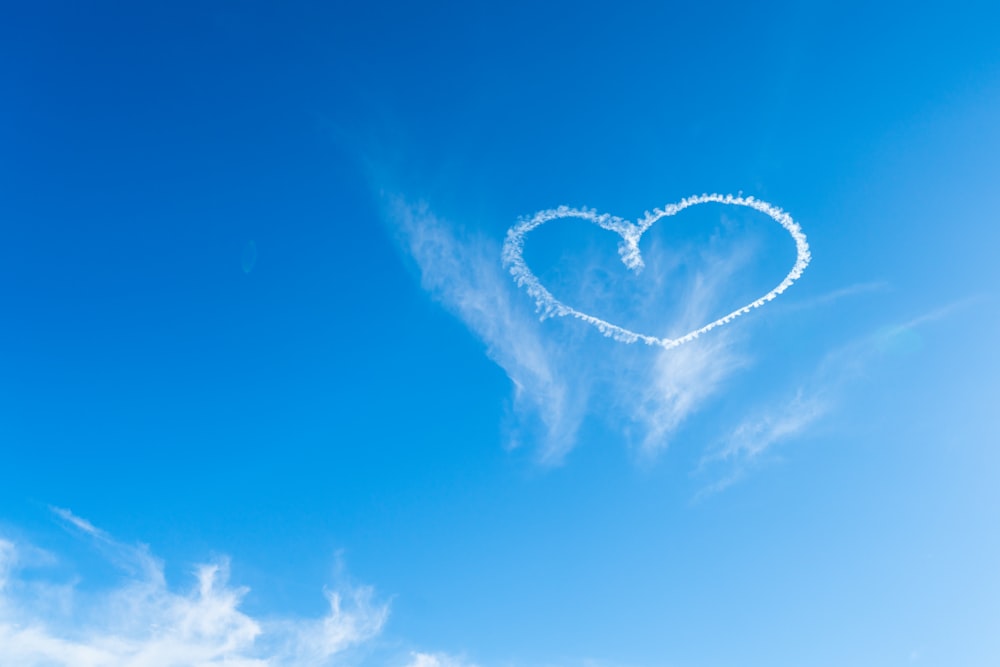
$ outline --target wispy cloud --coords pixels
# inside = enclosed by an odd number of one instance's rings
[[[674,432],[723,388],[726,381],[733,373],[749,364],[749,358],[739,351],[731,333],[723,330],[712,336],[690,341],[687,345],[659,350],[652,363],[642,360],[650,351],[640,349],[635,352],[641,356],[637,361],[645,371],[632,386],[620,385],[618,391],[632,398],[632,419],[640,427],[639,452],[644,456],[654,455],[667,447]],[[693,276],[676,306],[677,313],[672,324],[674,329],[689,330],[707,318],[725,291],[725,286],[749,258],[743,253],[719,257],[705,250],[707,265],[704,271]],[[666,276],[653,276],[657,283],[666,283]]]
[[[918,328],[943,319],[976,300],[963,299],[898,323],[880,327],[868,334],[838,347],[825,354],[810,374],[787,396],[778,396],[754,407],[742,420],[702,456],[695,473],[716,472],[719,476],[699,492],[695,498],[702,498],[730,487],[771,454],[775,446],[803,436],[815,423],[834,410],[850,386],[866,375],[871,365],[880,357],[891,351],[901,349]]]
[[[673,433],[712,396],[718,392],[731,373],[742,365],[743,359],[735,353],[729,338],[721,337],[711,341],[698,341],[680,349],[660,352],[651,367],[646,384],[636,393],[640,398],[634,404],[633,419],[642,429],[639,445],[641,454],[647,456],[655,454],[668,446]]]
[[[50,510],[57,516],[71,525],[91,536],[97,538],[103,542],[109,541],[109,537],[105,532],[101,531],[88,521],[75,515],[67,509],[54,506],[50,506]]]
[[[720,388],[725,378],[744,363],[728,336],[717,336],[683,348],[654,350],[611,345],[600,337],[588,336],[586,331],[542,321],[502,268],[500,244],[490,239],[460,234],[454,226],[436,216],[425,204],[412,204],[398,198],[390,201],[386,213],[391,225],[398,231],[404,249],[420,267],[422,287],[464,322],[468,329],[485,343],[489,357],[505,370],[514,386],[515,409],[522,425],[540,422],[541,461],[557,464],[575,444],[584,417],[603,419],[627,432],[643,454],[653,454],[665,448],[674,432]],[[676,304],[670,327],[684,327],[703,319],[716,303],[726,279],[746,259],[741,257],[708,257],[710,268],[695,276]],[[648,304],[651,313],[663,310],[655,304]],[[654,270],[648,279],[664,281]]]
[[[96,527],[87,520],[77,516],[67,509],[50,505],[49,510],[69,526],[83,532],[107,558],[118,567],[147,582],[164,586],[162,562],[151,555],[145,545],[129,545],[117,541],[104,531]]]
[[[464,322],[469,329],[485,343],[487,355],[505,371],[515,387],[516,408],[537,417],[543,426],[545,444],[543,458],[554,462],[571,447],[583,417],[587,396],[582,387],[570,387],[570,378],[561,372],[560,361],[563,355],[554,341],[546,340],[539,329],[537,319],[524,304],[513,301],[509,280],[499,265],[500,245],[482,238],[462,236],[422,204],[410,204],[399,198],[389,203],[388,216],[400,234],[406,250],[419,266],[423,287]]]
[[[784,404],[778,409],[740,423],[732,432],[721,448],[709,454],[703,459],[707,462],[714,461],[730,462],[736,460],[753,461],[776,443],[800,434],[817,419],[825,413],[828,407],[824,402],[814,397],[806,398],[800,393],[791,400]]]
[[[463,234],[424,205],[393,199],[386,216],[400,235],[403,247],[420,268],[422,285],[486,344],[488,356],[504,369],[514,385],[515,409],[522,424],[536,419],[543,426],[537,438],[543,462],[558,463],[576,443],[585,418],[604,420],[644,457],[654,456],[668,447],[688,421],[722,392],[734,372],[754,364],[736,332],[727,328],[702,335],[777,297],[801,275],[811,256],[800,227],[780,209],[757,200],[705,194],[648,214],[636,224],[584,209],[559,208],[540,212],[512,227],[501,250],[492,239]],[[715,477],[698,497],[725,489],[771,458],[776,447],[804,436],[839,403],[848,384],[863,377],[875,356],[920,343],[914,331],[970,302],[965,300],[877,330],[831,351],[789,391],[764,397],[730,428],[720,424],[721,435],[704,451],[695,473]],[[693,205],[710,202],[746,206],[765,213],[781,224],[797,243],[797,261],[781,283],[762,297],[720,319],[710,320],[730,293],[736,271],[750,259],[752,243],[728,249],[729,255],[712,255],[712,249],[701,249],[701,270],[686,276],[680,287],[670,274],[677,258],[646,265],[638,251],[639,238],[658,220]],[[568,306],[554,297],[529,268],[523,256],[525,235],[545,223],[560,218],[577,218],[620,235],[619,254],[626,266],[638,271],[653,289],[629,295],[631,312],[652,313],[660,330],[685,332],[666,339],[642,335]],[[606,308],[616,297],[597,260],[580,256],[584,270],[574,297],[583,309]],[[788,307],[805,308],[887,288],[883,282],[857,283]],[[644,341],[661,349],[613,345],[570,325],[577,319],[593,324],[606,336],[625,342]],[[525,287],[538,309],[533,313],[512,283]],[[669,311],[663,311],[661,286],[674,290]],[[503,274],[500,257],[516,281]],[[571,315],[559,324],[558,315]]]
[[[81,592],[72,582],[62,583],[38,575],[22,576],[21,571],[32,564],[21,557],[32,550],[0,538],[0,664],[33,667],[57,665],[85,667],[313,667],[330,665],[352,648],[366,643],[380,633],[388,616],[388,606],[375,601],[371,588],[358,587],[326,592],[330,610],[321,618],[254,618],[239,608],[248,589],[229,584],[229,560],[222,558],[195,568],[193,588],[179,591],[167,586],[162,564],[143,547],[124,545],[66,509],[53,509],[59,517],[100,542],[105,550],[118,550],[118,562],[141,560],[144,568],[127,570],[123,582],[101,593]]]
[[[882,281],[870,281],[852,284],[817,295],[806,299],[783,301],[781,307],[785,311],[795,311],[808,309],[831,304],[840,300],[861,295],[883,292],[890,289],[889,283]]]
[[[463,659],[443,653],[426,653],[416,652],[412,654],[412,660],[406,667],[476,667],[474,664]]]
[[[765,407],[747,417],[728,433],[716,446],[705,453],[700,461],[696,473],[708,469],[716,471],[718,477],[696,493],[695,501],[722,491],[740,480],[770,452],[774,446],[802,436],[805,431],[832,408],[827,399],[814,395],[806,397],[800,389],[792,398]]]

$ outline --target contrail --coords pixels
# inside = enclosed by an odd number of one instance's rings
[[[624,343],[633,343],[639,341],[669,349],[694,340],[703,334],[773,300],[799,278],[812,259],[806,237],[798,223],[779,207],[754,198],[713,193],[690,197],[645,214],[638,224],[607,214],[599,214],[594,210],[572,208],[564,206],[540,211],[529,218],[524,218],[508,230],[502,250],[502,260],[519,286],[523,287],[535,301],[543,319],[556,316],[571,316],[590,324],[607,336]],[[562,218],[581,218],[620,235],[619,254],[625,266],[637,272],[643,268],[643,262],[638,245],[643,234],[658,220],[674,215],[687,208],[704,203],[719,203],[751,208],[766,214],[780,224],[791,236],[796,243],[797,255],[793,268],[776,287],[758,299],[716,320],[677,338],[662,338],[635,332],[573,308],[556,299],[541,283],[523,260],[524,237],[531,231],[549,221]]]

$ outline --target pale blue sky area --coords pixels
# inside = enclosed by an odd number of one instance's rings
[[[991,3],[607,3],[482,3],[42,2],[6,8],[0,38],[0,665],[117,667],[385,665],[391,667],[990,667],[1000,663],[1000,384],[997,248],[1000,244],[1000,11]],[[788,212],[808,238],[813,260],[794,284],[766,304],[673,349],[616,340],[577,316],[543,318],[501,258],[508,229],[538,212],[564,205],[637,222],[647,213],[704,192],[756,198]],[[709,201],[656,221],[638,242],[645,268],[631,272],[619,258],[620,235],[580,217],[558,218],[524,234],[523,261],[554,301],[634,333],[675,339],[769,293],[794,266],[796,242],[773,218],[749,208]]]

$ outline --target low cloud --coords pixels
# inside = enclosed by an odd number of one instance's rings
[[[460,658],[445,654],[439,653],[434,654],[416,652],[412,654],[412,659],[406,667],[477,667],[474,663],[468,662]]]
[[[53,508],[58,516],[93,540],[123,568],[123,581],[99,593],[81,591],[75,580],[61,581],[44,575],[53,557],[38,559],[39,549],[0,537],[0,664],[21,667],[48,667],[54,665],[78,667],[316,667],[335,664],[352,649],[366,644],[379,635],[388,617],[388,605],[376,601],[371,588],[359,587],[326,591],[329,611],[319,618],[255,618],[240,609],[248,589],[229,583],[229,561],[224,557],[195,567],[192,586],[178,591],[167,585],[162,563],[144,548],[123,544],[67,510]]]

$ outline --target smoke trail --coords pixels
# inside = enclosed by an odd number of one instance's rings
[[[502,260],[519,286],[523,287],[535,301],[543,319],[556,316],[571,316],[591,324],[606,336],[625,343],[641,342],[669,349],[694,340],[703,334],[773,300],[799,278],[812,259],[806,237],[798,223],[780,208],[752,197],[713,194],[689,197],[647,214],[636,224],[608,214],[599,214],[594,210],[572,208],[564,206],[540,211],[530,218],[522,219],[508,230],[502,251]],[[748,207],[766,214],[787,230],[796,244],[797,256],[793,267],[780,283],[769,292],[748,304],[720,318],[677,338],[662,338],[635,332],[573,308],[556,299],[541,283],[523,260],[524,237],[531,231],[552,220],[563,218],[581,218],[620,235],[619,254],[625,266],[637,272],[644,267],[638,244],[643,234],[658,220],[674,215],[687,208],[704,203],[717,203]]]

